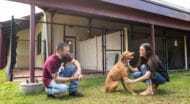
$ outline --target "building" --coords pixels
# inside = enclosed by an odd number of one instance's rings
[[[144,42],[150,42],[153,46],[153,48],[169,70],[189,69],[190,65],[190,12],[176,8],[174,8],[158,3],[153,0],[93,0],[89,1],[81,0],[58,0],[54,1],[48,0],[10,0],[12,1],[31,4],[31,13],[30,26],[31,28],[16,32],[19,39],[25,38],[23,34],[28,34],[26,38],[30,36],[30,40],[35,37],[35,41],[31,42],[30,49],[30,53],[35,52],[35,54],[29,54],[29,44],[22,43],[19,41],[17,45],[17,52],[19,53],[22,49],[26,50],[27,56],[17,56],[17,63],[14,65],[19,65],[19,60],[23,60],[20,65],[26,65],[33,69],[36,67],[41,67],[46,57],[54,52],[56,45],[60,42],[64,41],[70,43],[72,55],[81,62],[83,69],[106,71],[111,67],[118,58],[119,54],[126,50],[131,50],[137,53],[140,44]],[[38,6],[44,10],[43,16],[33,24],[34,22],[34,10],[35,12],[34,6]],[[138,57],[136,53],[135,59],[132,63],[134,66],[137,61]],[[29,31],[34,31],[35,26],[35,31],[33,36],[29,35]],[[28,64],[29,57],[30,55],[30,64]],[[32,50],[35,44],[35,51]],[[4,52],[1,52],[1,58],[3,55]],[[1,49],[2,47],[2,41],[1,42]]]

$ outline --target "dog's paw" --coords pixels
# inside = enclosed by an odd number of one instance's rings
[[[132,95],[137,95],[137,93],[133,92],[132,91]]]

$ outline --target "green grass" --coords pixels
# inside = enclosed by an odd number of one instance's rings
[[[45,93],[27,94],[29,95],[19,93],[18,89],[19,87],[19,83],[7,82],[5,82],[5,79],[4,70],[0,70],[0,104],[190,104],[190,71],[170,72],[171,80],[171,82],[161,85],[154,95],[150,96],[142,96],[138,95],[134,96],[125,91],[120,84],[119,89],[118,87],[118,92],[106,94],[100,91],[99,89],[103,89],[104,87],[104,83],[105,77],[94,77],[84,78],[80,83],[79,91],[84,93],[86,97],[78,98],[68,96],[68,93],[58,97],[57,99],[47,99]],[[136,83],[132,85],[135,92],[139,93],[139,92],[143,91],[146,87],[144,83]]]

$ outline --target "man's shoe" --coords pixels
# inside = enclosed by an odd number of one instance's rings
[[[78,92],[79,91],[72,91],[74,92],[70,92],[69,95],[70,96],[81,97],[85,96],[83,94]]]
[[[53,95],[47,94],[47,98],[53,99],[57,98]]]

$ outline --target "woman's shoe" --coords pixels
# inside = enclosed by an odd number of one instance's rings
[[[156,91],[159,85],[160,84],[157,84],[153,83],[152,86],[153,91]]]

